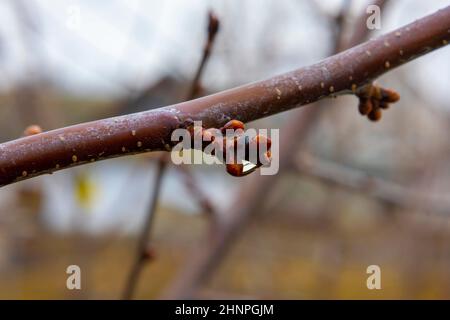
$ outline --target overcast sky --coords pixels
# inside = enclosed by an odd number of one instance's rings
[[[329,27],[311,9],[307,1],[293,0],[256,0],[236,1],[180,0],[158,1],[126,0],[96,1],[84,0],[0,0],[0,87],[4,88],[13,85],[17,79],[29,78],[32,70],[77,93],[120,94],[127,88],[137,89],[167,73],[175,73],[189,78],[198,62],[205,33],[206,15],[207,8],[213,8],[222,20],[222,29],[218,39],[214,54],[206,71],[206,83],[218,90],[247,81],[253,81],[320,60],[328,53]],[[448,48],[424,58],[422,63],[413,63],[414,73],[423,86],[435,90],[437,98],[446,97],[450,82],[450,72],[441,72],[450,69],[450,54]],[[382,21],[382,32],[386,32],[449,4],[449,0],[398,0],[392,2]],[[339,6],[340,0],[316,1],[324,11],[334,13]],[[29,32],[30,26],[17,22],[20,15],[35,25],[34,32]],[[360,12],[367,1],[356,0],[352,12]]]

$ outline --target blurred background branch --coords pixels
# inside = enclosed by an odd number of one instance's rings
[[[139,275],[144,264],[149,260],[145,258],[149,246],[150,234],[156,210],[156,204],[158,200],[165,169],[169,162],[169,157],[163,154],[159,159],[158,168],[154,184],[152,191],[151,204],[148,211],[147,218],[145,222],[138,242],[138,246],[136,256],[126,284],[123,299],[131,299],[135,290],[136,285],[139,279]],[[208,15],[207,36],[203,50],[202,58],[192,81],[191,87],[187,96],[186,100],[194,99],[201,91],[201,78],[203,71],[211,53],[217,33],[219,30],[219,21],[216,15],[212,11],[208,11]],[[186,170],[183,170],[183,175],[189,189],[193,190],[194,194],[198,196],[202,205],[207,211],[207,213],[212,214],[213,207],[208,200],[199,190],[195,182]]]

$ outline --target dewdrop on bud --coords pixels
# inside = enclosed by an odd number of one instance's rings
[[[231,175],[237,177],[241,176],[243,172],[243,164],[227,164],[226,167],[226,171]]]

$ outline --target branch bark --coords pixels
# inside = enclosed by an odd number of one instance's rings
[[[346,94],[387,72],[420,56],[447,45],[450,40],[450,5],[432,14],[394,31],[333,56],[315,64],[266,80],[246,85],[194,100],[154,110],[86,123],[47,132],[0,144],[0,186],[16,182],[47,173],[95,161],[132,154],[158,150],[170,150],[173,145],[171,134],[174,129],[190,125],[193,120],[201,120],[206,127],[219,127],[232,119],[247,122],[268,116],[316,101],[331,95]]]

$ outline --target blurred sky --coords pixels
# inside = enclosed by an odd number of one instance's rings
[[[102,1],[74,0],[0,0],[0,88],[12,87],[16,81],[38,76],[78,94],[119,95],[130,89],[138,89],[168,73],[190,78],[200,57],[205,34],[206,12],[212,7],[221,19],[222,27],[215,50],[205,75],[205,82],[216,91],[233,85],[266,77],[317,61],[327,55],[330,35],[329,25],[314,11],[315,7],[332,14],[337,13],[341,0],[314,1],[284,0],[279,1],[265,0],[225,1],[202,0],[186,1],[180,0],[158,1],[124,0]],[[382,33],[450,4],[448,0],[398,0],[391,3],[382,21]],[[430,55],[429,63],[419,64],[415,75],[426,86],[433,86],[438,96],[446,94],[450,83],[449,74],[437,70],[450,70],[448,51]],[[360,13],[367,2],[363,0],[355,0],[352,14]],[[429,78],[437,80],[430,84]]]

